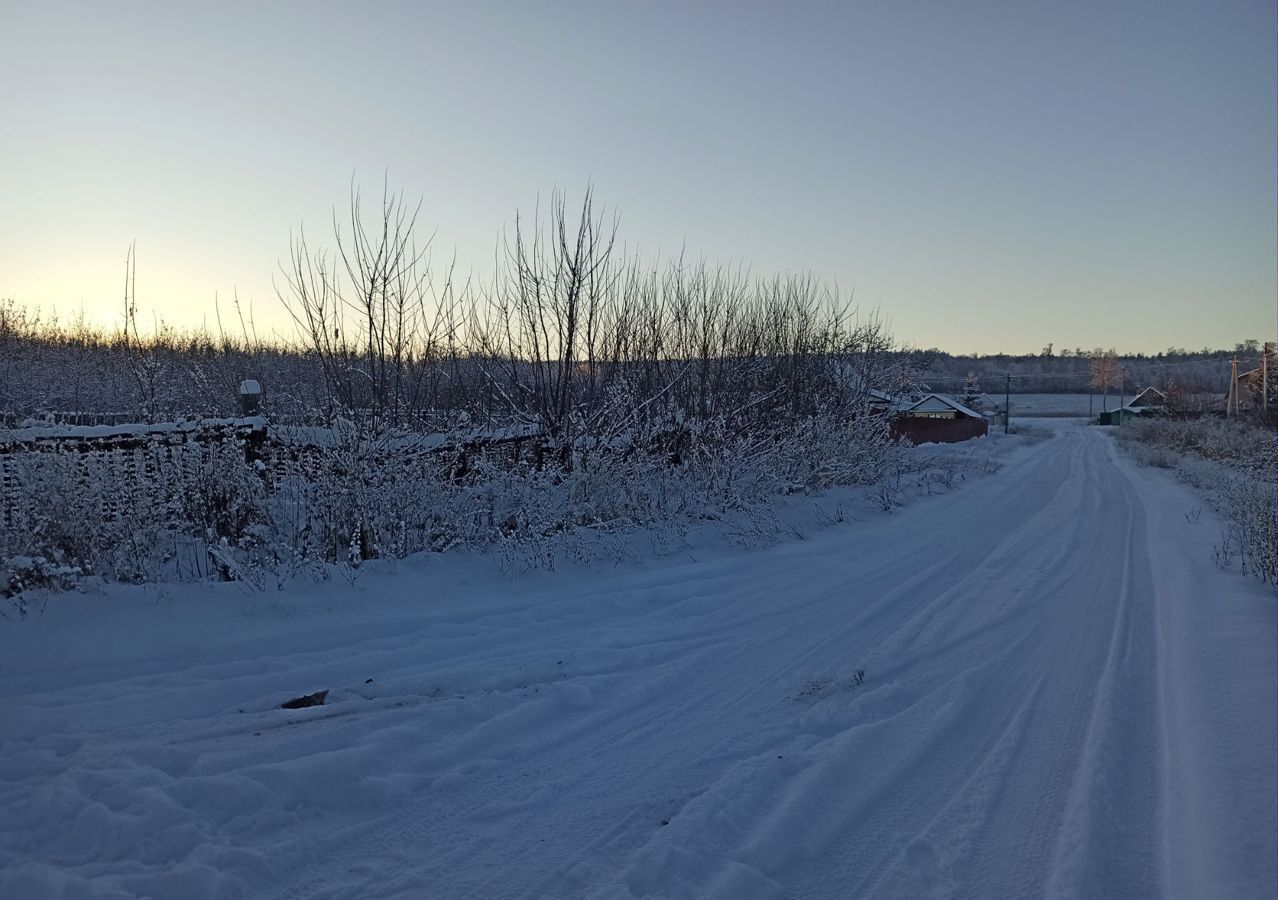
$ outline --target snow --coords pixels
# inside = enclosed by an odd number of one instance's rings
[[[260,430],[266,427],[266,420],[258,415],[246,417],[205,419],[150,424],[140,423],[112,425],[39,425],[14,428],[0,428],[0,445],[59,438],[105,439],[167,434],[187,434],[208,429],[229,428],[244,430]]]
[[[504,426],[461,427],[450,432],[387,434],[376,439],[375,446],[383,452],[398,451],[411,451],[428,452],[461,446],[472,443],[497,443],[535,437],[541,433],[536,424],[518,423]],[[340,422],[333,426],[274,425],[272,429],[272,438],[284,444],[309,447],[337,447],[354,441],[357,431],[349,422]]]
[[[675,557],[502,577],[485,558],[431,555],[371,567],[357,578],[275,593],[245,593],[233,585],[127,588],[51,598],[42,615],[0,623],[0,897],[727,897],[1265,897],[1276,891],[1275,598],[1261,582],[1214,568],[1210,555],[1219,525],[1182,485],[1120,457],[1106,432],[1055,421],[1053,439],[1015,451],[1002,471],[887,513],[859,510],[854,520],[750,553],[708,540]],[[281,702],[327,689],[325,705],[286,711]]]
[[[1073,394],[1042,394],[1027,393],[1009,395],[1013,419],[1023,416],[1052,417],[1087,417],[1100,412],[1103,405],[1104,396],[1100,392],[1091,397],[1087,393]],[[1117,401],[1119,397],[1117,391],[1111,391],[1109,397],[1111,401]],[[993,393],[1001,406],[1005,397],[997,392]]]

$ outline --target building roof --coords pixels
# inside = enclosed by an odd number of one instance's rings
[[[943,411],[947,409],[952,409],[967,417],[982,419],[986,417],[982,414],[954,399],[940,394],[929,393],[916,403],[907,407],[905,411]]]
[[[967,403],[966,405],[982,413],[992,413],[999,412],[1001,408],[998,403],[986,393],[981,393],[976,396],[975,402]]]
[[[1166,401],[1166,397],[1164,393],[1151,386],[1140,391],[1127,406],[1132,407],[1159,406],[1165,405]]]
[[[1261,380],[1262,372],[1260,367],[1244,372],[1240,372],[1237,376],[1236,383],[1240,390],[1240,398],[1246,396],[1241,393],[1241,389],[1246,388],[1250,386],[1258,392],[1259,388],[1255,385]],[[1233,392],[1233,388],[1226,391],[1225,399],[1227,403]]]

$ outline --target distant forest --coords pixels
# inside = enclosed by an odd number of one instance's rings
[[[1191,350],[1173,347],[1157,354],[1123,353],[1106,348],[1057,350],[1050,344],[1037,354],[958,355],[935,348],[904,351],[919,379],[933,390],[958,393],[975,381],[981,391],[995,395],[1007,389],[1007,375],[1012,374],[1011,393],[1087,393],[1092,390],[1094,361],[1112,354],[1120,366],[1119,376],[1110,393],[1126,387],[1128,394],[1150,386],[1194,394],[1226,394],[1233,358],[1238,358],[1240,374],[1259,367],[1262,343],[1250,338],[1229,349]]]

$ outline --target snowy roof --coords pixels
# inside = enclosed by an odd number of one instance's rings
[[[1157,406],[1164,405],[1166,401],[1165,394],[1152,386],[1144,389],[1139,392],[1128,405],[1129,407],[1142,406]]]
[[[976,397],[975,402],[967,404],[969,406],[982,412],[991,412],[998,411],[1000,408],[997,402],[985,393],[981,393]]]
[[[906,408],[907,411],[938,411],[946,408],[954,410],[966,416],[979,419],[984,418],[983,414],[974,410],[955,399],[937,393],[929,393],[916,403]]]

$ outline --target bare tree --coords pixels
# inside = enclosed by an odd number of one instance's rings
[[[1121,383],[1123,375],[1123,368],[1114,349],[1104,350],[1098,349],[1093,353],[1090,363],[1090,385],[1095,389],[1103,390],[1103,411],[1106,411],[1109,389]]]
[[[623,272],[614,259],[616,220],[607,225],[603,213],[594,213],[592,189],[587,189],[574,227],[562,192],[551,197],[548,224],[535,212],[531,226],[517,216],[514,229],[502,242],[503,266],[484,295],[484,310],[475,316],[473,329],[489,386],[501,398],[510,416],[535,423],[568,465],[576,434],[582,430],[581,414],[598,411],[606,380],[623,357],[629,322],[625,303],[615,303]]]
[[[318,359],[333,407],[327,414],[340,414],[374,434],[422,420],[436,410],[446,357],[456,355],[459,305],[450,266],[441,280],[434,278],[429,255],[430,239],[418,245],[417,234],[421,200],[411,206],[384,187],[378,214],[366,217],[360,191],[352,184],[346,231],[334,213],[335,254],[311,249],[301,228],[291,240],[288,264],[280,266],[284,282],[275,288],[298,327],[304,348]]]

